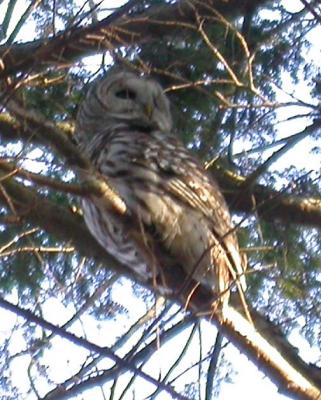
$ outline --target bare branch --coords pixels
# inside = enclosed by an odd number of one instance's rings
[[[307,2],[309,1],[305,0],[301,0],[301,1],[305,7],[314,17],[320,24],[321,20],[321,15],[319,15],[316,11],[313,6],[314,5]]]
[[[174,362],[169,368],[167,372],[161,381],[165,383],[169,378],[172,373],[179,364],[182,359],[186,353],[197,330],[198,325],[199,324],[195,323],[184,346],[182,350]],[[158,388],[151,396],[155,397],[159,392]]]
[[[217,372],[218,366],[219,355],[220,355],[222,348],[222,343],[223,339],[222,334],[218,331],[216,338],[209,365],[208,370],[206,384],[206,393],[205,400],[211,400],[213,397],[213,385],[215,373]]]
[[[73,343],[99,355],[102,355],[112,360],[123,369],[130,371],[152,384],[161,390],[170,394],[174,399],[183,400],[189,400],[188,398],[175,392],[171,387],[158,381],[138,368],[132,363],[130,363],[116,355],[112,350],[107,347],[102,347],[95,344],[73,334],[68,332],[61,328],[37,316],[28,310],[24,309],[9,302],[4,299],[0,298],[0,307],[12,312],[24,318],[29,322],[32,322],[40,326],[45,329],[55,333]]]
[[[40,4],[42,0],[33,0],[28,6],[20,18],[9,37],[6,42],[6,45],[10,45],[13,43],[17,36],[20,30],[30,15],[36,7]]]
[[[2,39],[6,37],[8,29],[14,10],[17,0],[10,0],[8,4],[6,12],[3,20],[2,25],[0,28],[0,39]]]
[[[266,172],[269,167],[288,151],[292,148],[298,143],[309,135],[313,134],[321,128],[321,120],[317,120],[302,131],[288,139],[283,147],[276,151],[264,162],[253,172],[247,177],[242,185],[243,189],[245,190],[252,186],[258,179],[262,174]]]
[[[137,16],[123,17],[139,2],[131,1],[103,20],[87,27],[70,28],[67,35],[65,32],[50,39],[34,41],[10,46],[0,46],[0,59],[2,67],[0,71],[0,78],[10,75],[19,71],[28,71],[30,67],[47,67],[48,65],[67,64],[76,60],[83,56],[101,52],[109,49],[111,44],[116,47],[125,43],[129,46],[135,45],[173,34],[182,34],[184,30],[176,28],[178,23],[194,24],[195,20],[194,12],[190,5],[194,1],[182,0],[172,4],[151,7],[143,14]],[[210,4],[220,12],[232,16],[240,15],[248,7],[248,3],[254,3],[261,7],[268,0],[248,0],[241,2],[232,0],[227,3],[223,0],[215,1],[205,2],[195,1],[200,16],[207,13]]]
[[[94,376],[88,379],[83,379],[83,371],[81,371],[74,377],[65,382],[47,394],[42,400],[64,400],[81,393],[88,388],[104,384],[118,377],[122,370],[119,366],[115,366],[99,374],[101,375]],[[187,316],[182,320],[171,327],[159,333],[155,338],[132,357],[131,362],[136,365],[149,359],[154,353],[159,340],[164,344],[195,323],[195,317],[191,316]],[[86,367],[85,371],[87,371]]]
[[[236,174],[231,171],[218,168],[211,171],[219,182],[229,206],[234,211],[249,213],[257,212],[260,217],[266,220],[271,221],[279,220],[291,224],[299,224],[303,226],[321,228],[321,199],[314,197],[306,197],[284,193],[269,188],[263,185],[257,184],[252,187],[250,192],[241,188],[246,178]]]

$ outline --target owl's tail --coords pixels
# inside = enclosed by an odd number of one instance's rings
[[[245,276],[247,265],[247,259],[245,254],[241,254],[238,247],[230,243],[227,243],[228,255],[229,260],[228,267],[231,278],[232,278],[231,285],[236,285],[237,291],[246,317],[250,323],[253,323],[247,304],[246,299],[244,294],[247,286]]]

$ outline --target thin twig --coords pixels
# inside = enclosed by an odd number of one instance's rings
[[[270,166],[273,163],[282,156],[299,142],[309,135],[313,133],[317,130],[321,128],[321,120],[317,120],[307,127],[301,132],[296,135],[293,135],[286,143],[282,148],[276,151],[264,162],[253,172],[247,177],[242,186],[244,190],[252,186],[258,179]]]
[[[163,378],[162,377],[162,382],[165,383],[169,378],[172,373],[178,366],[180,362],[186,354],[188,349],[197,330],[199,323],[200,322],[196,322],[193,326],[188,338],[183,348],[178,356],[175,360],[173,364],[169,367],[167,372]],[[156,398],[157,394],[159,394],[159,390],[157,389],[154,393],[150,395],[151,399],[151,400]]]
[[[44,329],[55,333],[61,337],[96,354],[102,355],[114,361],[118,366],[134,373],[138,376],[157,387],[157,388],[170,394],[174,399],[185,400],[191,400],[186,397],[178,393],[170,386],[158,381],[135,366],[134,364],[124,360],[118,356],[108,347],[102,347],[95,344],[73,334],[64,330],[64,329],[53,324],[44,319],[37,316],[28,310],[22,308],[9,302],[2,298],[0,298],[0,307],[1,307],[15,314],[20,316],[28,321],[40,326]]]
[[[217,332],[214,348],[211,355],[207,375],[206,383],[205,396],[205,400],[211,400],[213,397],[213,395],[214,377],[217,371],[218,365],[219,357],[222,347],[223,335],[219,332]]]
[[[318,14],[317,13],[311,4],[310,4],[305,0],[300,0],[304,5],[309,12],[314,16],[319,23],[321,22],[321,16]]]
[[[38,5],[44,0],[33,0],[28,6],[20,18],[12,32],[6,42],[6,45],[10,45],[13,43],[17,36],[20,30],[34,9],[38,7]]]

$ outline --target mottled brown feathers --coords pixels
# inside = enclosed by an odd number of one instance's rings
[[[170,258],[184,269],[187,275],[213,289],[217,297],[222,293],[222,302],[227,301],[229,289],[237,280],[244,284],[243,265],[240,255],[237,241],[226,203],[216,183],[207,174],[201,165],[193,156],[171,133],[171,118],[168,101],[161,88],[155,81],[137,76],[131,73],[121,72],[104,79],[95,84],[88,94],[79,111],[77,121],[77,133],[83,148],[97,170],[103,175],[124,201],[135,223],[130,227],[122,217],[113,213],[98,198],[84,199],[83,204],[84,216],[89,229],[101,245],[142,279],[150,279],[161,272],[162,266],[154,251],[157,240]]]

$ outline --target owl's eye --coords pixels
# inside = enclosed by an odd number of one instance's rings
[[[115,95],[119,98],[124,99],[128,99],[135,100],[136,98],[136,94],[133,90],[127,89],[122,89],[116,92],[115,91]]]

